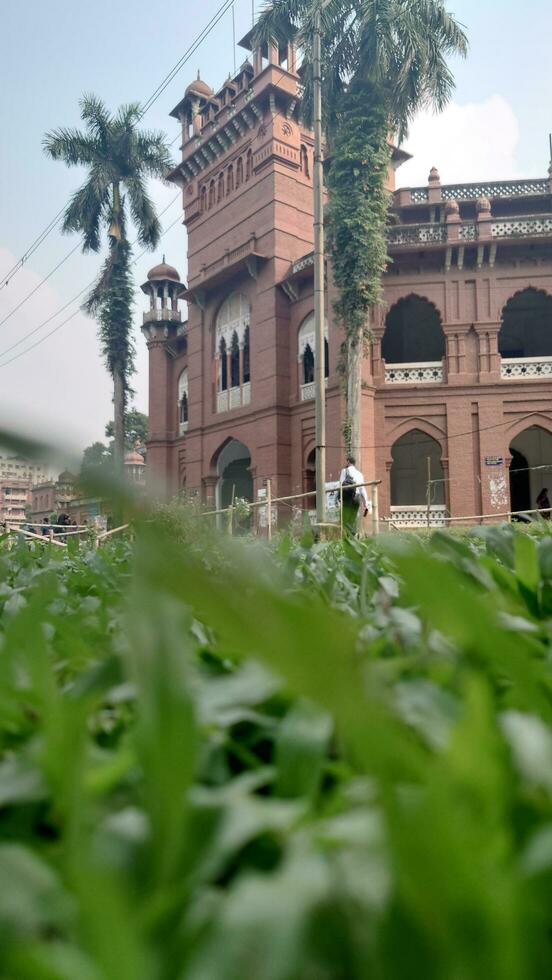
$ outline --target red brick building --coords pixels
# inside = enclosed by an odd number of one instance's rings
[[[260,49],[216,95],[198,78],[171,113],[182,125],[182,160],[171,176],[181,186],[188,239],[188,287],[166,263],[152,270],[143,289],[151,300],[143,325],[150,357],[148,471],[163,495],[198,491],[206,501],[225,505],[233,493],[253,499],[269,476],[277,496],[312,489],[314,476],[312,217],[312,135],[298,120],[299,87],[293,48]],[[407,155],[391,147],[389,185],[393,193],[389,232],[390,265],[383,281],[385,303],[377,313],[372,347],[364,362],[361,430],[362,468],[367,479],[381,479],[380,513],[402,524],[425,521],[429,472],[434,524],[446,517],[531,509],[540,490],[552,480],[552,178],[445,185],[433,169],[425,187],[394,189],[395,171]],[[328,269],[327,310],[327,478],[336,479],[342,464],[344,402],[338,369],[342,335],[332,316],[333,289]],[[177,305],[182,298],[188,302],[188,320],[184,324]]]

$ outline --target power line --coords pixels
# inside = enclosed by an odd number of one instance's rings
[[[195,51],[211,32],[227,11],[231,9],[234,0],[225,0],[205,27],[194,40],[184,54],[160,83],[143,105],[141,111],[142,118],[164,91],[176,75],[187,62]]]
[[[94,284],[95,280],[94,278],[78,292],[75,296],[17,342],[0,353],[0,358],[9,353],[47,324],[53,320]],[[77,315],[80,311],[80,306],[68,316],[68,317],[46,334],[35,342],[0,365],[0,368],[6,367],[14,361],[28,353],[34,349],[53,335]],[[160,240],[182,218],[179,214],[176,220],[165,228],[160,235]],[[160,216],[167,211],[170,206],[178,199],[180,195],[176,195],[163,210],[160,214]],[[133,261],[134,265],[144,255],[147,249],[144,249]],[[137,239],[131,244],[136,244]],[[135,287],[135,293],[138,287]]]
[[[2,278],[0,288],[5,288],[16,274],[30,257],[38,248],[48,236],[59,221],[65,209],[66,208],[62,208],[49,223],[31,244],[26,251],[21,257],[7,272]]]
[[[51,277],[75,252],[80,246],[80,242],[78,242],[52,270],[14,307],[8,313],[0,322],[0,326],[7,322],[15,312],[21,308]]]
[[[225,0],[208,23],[196,37],[183,55],[142,106],[140,119],[142,118],[165,90],[177,74],[208,36],[224,15],[233,6],[234,0]],[[65,210],[64,206],[46,226],[14,265],[6,273],[0,281],[0,289],[7,287],[11,280],[46,239],[58,224]],[[67,258],[73,253],[71,252],[65,257]],[[53,270],[46,278],[57,270]],[[177,136],[170,145],[176,141]]]

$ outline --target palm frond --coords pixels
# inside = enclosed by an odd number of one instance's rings
[[[147,193],[143,180],[138,177],[126,179],[125,184],[129,197],[131,217],[138,232],[138,239],[141,247],[153,249],[158,243],[161,232],[161,226],[156,214],[154,205]]]
[[[81,165],[85,166],[93,163],[97,149],[96,141],[88,135],[74,129],[62,128],[46,133],[42,142],[44,151],[54,160],[63,160],[68,166]]]

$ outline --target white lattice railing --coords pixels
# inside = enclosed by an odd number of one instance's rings
[[[443,201],[454,199],[460,201],[475,200],[480,197],[499,198],[521,197],[545,194],[549,193],[549,182],[547,178],[536,179],[467,183],[441,186],[441,197]],[[410,188],[411,201],[415,204],[421,204],[428,201],[428,187],[423,187]]]
[[[521,216],[494,220],[491,225],[492,238],[507,238],[552,236],[552,215],[548,216],[535,216]]]
[[[306,401],[311,400],[315,398],[315,381],[300,385],[300,401]],[[327,388],[328,380],[326,377],[325,381],[325,385]]]
[[[420,527],[428,525],[428,512],[426,506],[421,504],[417,505],[390,506],[390,522],[396,527]],[[447,524],[447,511],[445,505],[431,505],[429,516],[429,527],[445,527]]]
[[[236,386],[229,389],[217,392],[217,412],[225,412],[232,409],[249,405],[251,398],[251,390],[250,381],[240,386]]]
[[[421,224],[408,224],[391,226],[388,230],[388,245],[420,245],[446,242],[447,233],[445,224],[429,223]]]
[[[541,377],[552,378],[552,357],[531,357],[529,358],[502,358],[501,365],[501,377],[504,379],[511,379]]]
[[[385,382],[390,384],[419,383],[442,383],[444,379],[443,364],[441,360],[436,362],[421,362],[411,363],[385,364]]]
[[[188,430],[188,421],[184,422],[180,422],[179,425],[179,434],[181,435],[185,434]]]
[[[441,195],[443,200],[455,199],[459,201],[476,199],[483,196],[490,198],[502,198],[528,196],[549,193],[548,179],[535,179],[485,182],[468,184],[445,185],[441,186]]]

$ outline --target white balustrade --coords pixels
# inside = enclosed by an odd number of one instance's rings
[[[389,364],[385,364],[385,382],[391,384],[413,384],[442,383],[444,379],[443,364],[440,360],[436,362],[424,362]]]
[[[184,422],[180,422],[179,425],[179,434],[181,435],[185,434],[188,430],[188,421]]]
[[[314,381],[300,386],[300,401],[306,401],[311,400],[315,398],[315,383]],[[327,389],[329,379],[325,378],[324,383]]]
[[[388,230],[387,235],[389,245],[411,245],[416,246],[429,244],[446,242],[447,238],[447,232],[446,225],[434,223],[426,223],[420,224],[416,223],[391,226]]]
[[[249,381],[240,386],[235,386],[227,390],[217,392],[217,412],[225,412],[236,408],[248,406],[251,401],[251,385]]]
[[[532,215],[498,219],[493,221],[491,225],[491,233],[493,238],[545,237],[552,236],[552,216],[538,215]]]
[[[501,377],[504,379],[518,379],[544,377],[545,378],[552,378],[552,357],[532,357],[528,358],[502,358],[501,365]]]
[[[428,511],[426,506],[421,504],[417,505],[390,506],[390,521],[396,527],[404,527],[402,528],[428,526]],[[429,527],[447,527],[447,511],[445,505],[431,505],[429,512]]]

